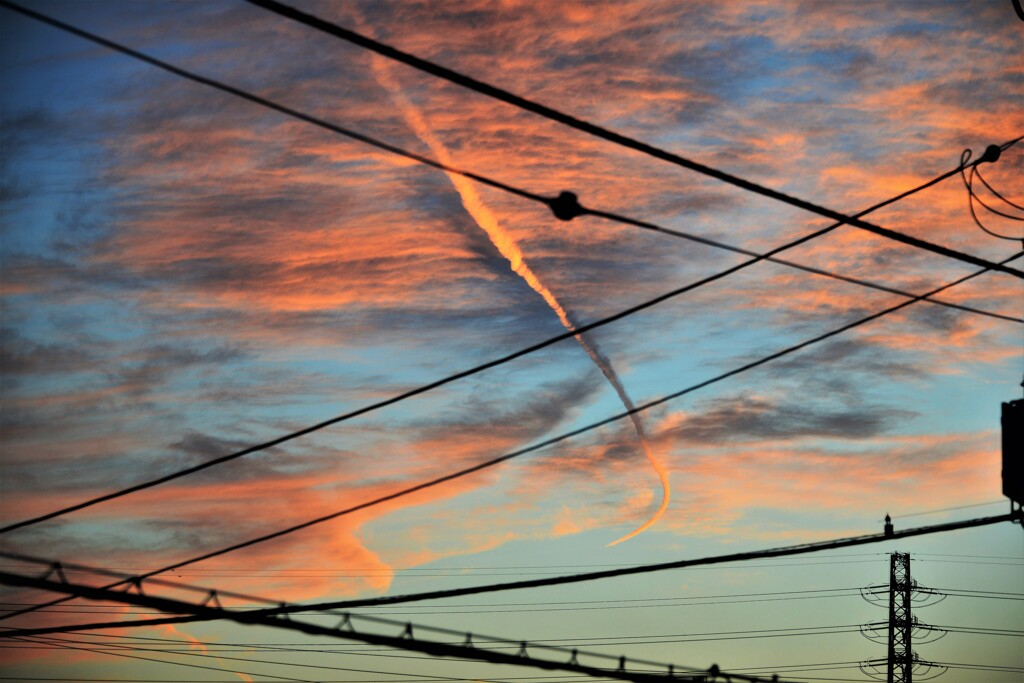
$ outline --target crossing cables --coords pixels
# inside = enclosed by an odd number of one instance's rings
[[[992,266],[989,262],[974,256],[872,224],[805,200],[795,197],[700,163],[578,118],[405,52],[274,0],[244,0],[251,4],[300,23],[445,80],[588,134],[735,186],[747,191],[776,200],[818,215],[921,249],[980,266]],[[998,161],[1000,150],[995,146],[990,146],[981,161]],[[1001,266],[994,269],[1024,278],[1024,272]]]
[[[143,579],[275,539],[393,500],[475,473],[624,419],[635,413],[641,412],[753,369],[790,354],[907,307],[926,297],[940,292],[985,273],[989,269],[981,269],[923,294],[799,343],[675,392],[579,428],[468,467],[332,513],[193,557],[144,574]],[[59,603],[64,599],[3,615],[0,620],[6,619]],[[1024,251],[1007,258],[1004,263],[1024,257]],[[1021,519],[1010,514],[1006,519]]]
[[[293,440],[328,427],[372,412],[506,363],[575,336],[604,326],[720,279],[764,260],[770,260],[792,267],[907,297],[907,304],[922,300],[1018,323],[1024,320],[956,304],[934,300],[933,295],[953,285],[948,285],[919,296],[896,289],[773,258],[778,254],[823,235],[850,221],[844,219],[761,254],[662,227],[648,222],[594,209],[583,208],[572,193],[564,192],[556,197],[547,197],[512,186],[476,173],[448,166],[428,157],[409,151],[293,109],[259,96],[181,68],[6,0],[0,0],[1,6],[131,57],[186,79],[202,84],[338,134],[434,168],[463,176],[480,183],[549,206],[558,217],[564,219],[587,214],[749,255],[751,259],[618,312],[508,354],[385,399],[258,444],[165,475],[0,528],[0,535],[30,526],[168,482]],[[857,218],[925,189],[961,171],[962,165],[926,182],[858,213]],[[1018,143],[1022,137],[992,146],[970,166],[992,161],[1003,151]],[[1005,270],[1005,265],[1016,257],[985,265],[986,270]]]
[[[979,218],[975,209],[975,202],[990,213],[1013,221],[1024,222],[1024,215],[1015,215],[999,209],[994,208],[978,195],[974,188],[974,181],[976,177],[988,191],[1005,205],[1020,212],[1024,212],[1024,207],[1008,199],[987,182],[975,165],[967,166],[973,151],[969,149],[965,149],[961,156],[961,177],[968,195],[968,206],[970,214],[975,224],[983,231],[991,236],[1008,241],[1016,241],[1024,243],[1024,236],[1011,236],[1000,234],[986,227]]]

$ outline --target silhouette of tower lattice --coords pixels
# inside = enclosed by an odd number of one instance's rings
[[[919,644],[933,642],[947,635],[947,630],[920,622],[912,613],[912,606],[923,607],[942,601],[947,595],[936,590],[919,586],[911,576],[910,564],[911,560],[909,553],[894,552],[890,556],[890,578],[888,586],[884,584],[869,586],[860,590],[866,601],[877,606],[888,607],[888,621],[875,622],[861,626],[861,634],[875,643],[887,643],[887,657],[868,660],[861,663],[860,670],[871,678],[888,683],[912,683],[917,673],[918,683],[934,678],[946,672],[947,667],[920,659],[913,649],[914,641]],[[884,680],[882,673],[882,664],[886,666]],[[888,603],[884,600],[887,593]]]
[[[913,588],[910,567],[910,557],[908,553],[891,553],[889,593],[888,651],[887,658],[887,683],[912,683],[915,656],[912,649],[912,637],[914,628],[911,596]]]

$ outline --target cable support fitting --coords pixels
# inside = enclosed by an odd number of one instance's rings
[[[569,221],[587,211],[579,204],[577,195],[573,192],[563,191],[556,197],[548,200],[548,204],[555,216],[562,221]]]

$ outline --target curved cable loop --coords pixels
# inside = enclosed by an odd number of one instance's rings
[[[882,662],[879,660],[869,660],[858,664],[858,669],[865,675],[875,680],[882,681],[886,681],[886,674],[878,669]]]
[[[968,195],[968,208],[973,221],[982,231],[996,238],[1009,241],[1019,241],[1024,242],[1024,236],[1020,237],[999,234],[985,226],[978,217],[974,205],[975,200],[989,212],[1014,220],[1024,221],[1024,218],[1013,216],[992,208],[981,199],[974,190],[973,183],[977,170],[977,164],[971,166],[968,173],[965,169],[972,155],[971,149],[966,149],[961,153],[960,174]],[[1010,202],[994,191],[988,183],[982,177],[982,182],[998,197],[1009,204],[1016,207],[1017,205]]]
[[[980,172],[977,172],[977,177],[990,192],[1009,206],[1024,211],[1024,205],[1020,205],[1008,199],[989,184],[983,177]],[[1024,218],[1018,218],[1018,220],[1024,220]]]

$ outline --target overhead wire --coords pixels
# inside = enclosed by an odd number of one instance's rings
[[[611,636],[597,639],[589,638],[579,638],[543,639],[544,643],[560,643],[575,647],[590,647],[636,645],[648,645],[784,637],[854,633],[858,631],[859,624],[748,630],[677,634],[668,634],[657,636]],[[233,643],[131,636],[116,634],[88,634],[92,637],[115,640],[128,639],[143,641],[146,646],[153,645],[149,652],[179,652],[171,647],[202,645],[204,652],[296,652],[318,654],[337,654],[374,656],[375,652],[355,651],[345,647],[324,649],[324,644],[288,645]],[[519,649],[519,644],[495,646],[495,649]],[[87,641],[100,647],[118,645],[101,641]],[[484,644],[484,640],[475,637],[473,643]],[[366,671],[357,669],[343,669],[349,671]],[[259,664],[258,659],[248,660]]]
[[[771,597],[780,600],[801,599],[808,595],[827,597],[860,597],[860,586],[847,588],[815,589],[792,591],[783,591],[685,596],[666,598],[554,601],[533,602],[481,603],[460,604],[452,607],[463,608],[482,608],[492,612],[500,612],[500,608],[508,607],[557,606],[571,606],[627,603],[631,606],[639,602],[641,606],[656,606],[667,603],[673,607],[689,604],[724,604],[753,602],[745,598],[756,598]],[[100,605],[89,611],[72,611],[68,608],[41,610],[51,614],[90,613],[103,613],[123,608],[113,605]],[[17,603],[0,601],[0,612],[9,611],[7,607],[39,606],[44,603]],[[239,608],[259,608],[260,604],[235,605]],[[65,577],[74,574],[94,574],[91,572],[72,572],[64,571]],[[435,612],[423,611],[422,614],[443,614],[447,612]],[[414,607],[433,609],[436,607],[419,605]],[[264,599],[262,607],[272,602]],[[606,609],[615,609],[619,607],[610,607]]]
[[[1021,520],[1021,513],[1016,511],[1004,515],[972,519],[882,533],[774,548],[644,565],[555,577],[457,588],[361,599],[285,605],[239,613],[253,619],[260,615],[284,615],[306,611],[324,611],[452,598],[460,596],[561,585],[656,572],[686,567],[746,561],[752,559],[787,556],[862,545],[904,538]],[[142,586],[145,577],[125,577],[121,581],[99,588],[87,589],[94,591],[108,591],[115,587],[126,585]],[[0,582],[22,581],[19,585],[44,581],[0,571]],[[111,622],[89,624],[78,624],[72,628],[80,630],[111,628]],[[54,561],[17,555],[17,559],[32,561],[45,566],[52,565]],[[51,602],[10,614],[6,618],[34,611],[57,603]],[[150,620],[117,622],[125,626],[150,625]],[[188,616],[169,618],[184,621],[190,620]],[[12,553],[0,552],[0,556],[12,558]],[[0,631],[0,637],[18,630]],[[380,619],[362,614],[361,618]],[[193,587],[201,592],[210,590]],[[57,627],[65,630],[69,627]]]
[[[173,599],[140,592],[121,591],[0,572],[0,583],[15,587],[31,588],[73,595],[92,600],[109,601],[156,608],[169,613],[196,616],[200,621],[223,620],[245,625],[263,625],[307,634],[359,641],[444,657],[460,656],[494,664],[505,664],[571,672],[643,683],[663,683],[673,678],[674,674],[699,673],[720,674],[716,664],[705,670],[652,661],[634,657],[627,658],[598,652],[588,652],[528,641],[511,640],[507,642],[520,644],[517,654],[496,651],[473,643],[471,634],[444,628],[432,627],[362,615],[346,614],[340,623],[332,628],[275,614],[273,610],[243,612]],[[0,637],[18,637],[58,632],[57,628],[0,630]],[[446,636],[465,635],[465,640],[460,646],[423,638],[424,632]],[[404,630],[397,637],[367,630],[366,622]],[[721,671],[722,676],[759,683],[761,678]],[[590,662],[617,662],[618,669],[604,668]],[[655,667],[655,674],[636,667]],[[489,636],[484,636],[490,643],[499,640]],[[540,650],[552,657],[538,657]],[[353,619],[359,622],[359,629],[353,625]],[[563,658],[568,655],[569,660],[551,658],[555,656]],[[81,631],[82,625],[71,627]]]
[[[1024,236],[1013,236],[1000,234],[986,227],[979,218],[975,210],[975,201],[991,213],[1015,221],[1024,221],[1024,217],[1011,214],[1001,211],[990,206],[975,192],[973,182],[975,177],[979,178],[987,189],[995,196],[1010,206],[1020,210],[1024,210],[1021,206],[1007,199],[990,185],[977,171],[976,165],[970,167],[969,171],[964,167],[972,153],[970,149],[965,149],[961,156],[961,169],[960,174],[968,195],[968,206],[971,217],[976,226],[989,235],[1003,240],[1019,242],[1024,242]]]
[[[461,478],[572,438],[626,418],[633,413],[644,411],[724,380],[733,377],[907,307],[928,296],[941,292],[987,272],[989,269],[982,269],[937,287],[926,293],[882,310],[778,351],[672,393],[636,406],[630,409],[534,444],[421,483],[325,515],[183,560],[144,574],[136,578],[144,579],[274,539],[396,499]],[[0,616],[0,620],[34,611],[34,607]],[[1024,251],[1005,259],[1011,261],[1024,256]],[[1005,519],[1015,519],[1013,512]],[[65,599],[61,599],[49,604],[58,604]],[[110,586],[124,585],[116,582]]]
[[[219,654],[214,657],[218,660],[244,662],[254,664],[267,664],[283,666],[289,668],[314,669],[394,676],[406,681],[435,680],[452,681],[465,680],[461,678],[445,676],[425,676],[421,674],[351,668],[328,665],[322,665],[299,662],[290,662],[270,661],[252,658],[243,658],[227,656]],[[99,643],[100,647],[89,648],[90,651],[103,654],[114,654],[113,650],[126,650],[138,652],[174,654],[184,656],[202,657],[210,656],[202,652],[188,651],[176,651],[143,647],[139,645],[120,645],[108,643]],[[40,640],[53,642],[59,647],[58,643],[74,643],[80,645],[93,645],[95,641],[88,641],[65,638],[45,638],[41,637]],[[170,660],[163,660],[167,663],[178,663]],[[283,680],[297,680],[288,678]]]
[[[749,191],[872,233],[925,250],[979,266],[993,267],[986,260],[878,226],[736,176],[583,120],[421,58],[274,0],[244,0],[275,14],[295,21],[450,82],[591,135]],[[1024,273],[1014,269],[996,268],[1002,271],[1024,278]],[[990,149],[997,159],[1000,149],[993,145]]]
[[[178,577],[200,575],[234,578],[243,577],[297,577],[306,578],[306,574],[291,574],[291,572],[317,572],[307,576],[312,577],[324,576],[321,572],[331,572],[327,576],[352,577],[378,576],[382,573],[414,573],[410,578],[445,576],[478,576],[538,574],[547,575],[557,573],[553,570],[626,567],[631,565],[623,563],[589,563],[584,564],[526,565],[482,565],[470,567],[396,567],[388,570],[364,568],[302,568],[245,570],[240,568],[217,568],[205,569],[194,566],[185,572],[177,573]],[[783,558],[766,565],[743,565],[743,567],[780,567],[837,564],[858,564],[875,560],[833,559],[842,558],[890,557],[888,553],[871,552],[835,554],[812,561],[800,560],[796,558]],[[110,576],[152,572],[153,567],[105,567],[101,569],[81,564],[63,562],[61,566],[64,574],[110,572]],[[34,568],[32,566],[12,564],[0,564],[0,568],[15,571]],[[994,559],[1024,559],[1000,556],[976,556]],[[520,570],[513,573],[491,573],[491,570]],[[17,554],[0,555],[14,560],[21,556]],[[527,569],[545,569],[550,571],[540,572],[520,571]],[[926,553],[915,553],[915,562],[918,555],[930,555]],[[960,555],[956,557],[975,557],[972,555]],[[241,598],[244,594],[236,593]]]
[[[576,206],[581,212],[634,226],[665,233],[749,255],[755,258],[626,309],[506,355],[385,399],[258,444],[143,482],[0,528],[1,534],[36,524],[187,476],[256,452],[264,450],[427,392],[453,382],[501,365],[554,344],[606,325],[722,278],[764,260],[772,260],[775,255],[828,233],[848,221],[842,220],[762,254],[662,227],[651,223],[603,211]],[[437,169],[463,176],[489,186],[554,208],[560,199],[542,196],[469,171],[448,166],[428,157],[408,151],[215,80],[181,68],[7,0],[0,0],[1,6],[154,66],[183,78],[205,85],[336,133]],[[919,296],[889,287],[778,259],[779,263],[845,281],[905,296],[910,301],[928,300],[934,303],[1023,324],[1022,319],[951,303],[931,300],[935,291]],[[857,213],[859,217],[927,188],[962,170],[960,166],[923,184]],[[1010,258],[999,263],[983,262],[987,269],[1004,270]],[[990,148],[1006,150],[1024,138],[1018,138]],[[983,156],[973,164],[990,160]]]
[[[788,265],[793,266],[807,270],[811,270],[811,272],[818,272],[818,274],[823,274],[827,275],[831,277],[835,275],[819,271],[816,271],[799,265],[786,262],[782,262]],[[599,216],[607,217],[611,217],[614,215],[600,212],[588,211],[588,213]],[[863,284],[863,282],[859,282],[850,278],[846,278],[839,276],[841,280],[842,279],[859,284]],[[753,254],[753,252],[749,252],[742,250],[738,248],[734,248],[733,251],[739,251],[742,253]],[[614,217],[613,219],[622,222],[626,221],[622,217]],[[920,300],[925,297],[917,297],[912,301],[907,303],[912,303],[916,301]],[[887,289],[884,291],[889,291],[895,293],[901,293],[897,290]],[[971,310],[964,307],[954,305],[954,306],[963,310]],[[1015,319],[1009,318],[1004,316],[1005,319],[1017,320]],[[287,680],[298,680],[296,679],[284,679]],[[11,3],[3,2],[6,5]],[[875,286],[870,284],[869,284],[866,286]],[[942,301],[937,303],[943,303]]]
[[[644,411],[755,368],[907,307],[927,296],[940,292],[985,273],[988,269],[982,269],[935,288],[927,293],[897,304],[766,356],[654,400],[638,405],[633,408],[528,446],[439,477],[297,524],[186,559],[136,577],[141,580],[277,538],[393,500],[478,472],[624,419],[633,413]],[[33,611],[34,607],[0,616],[2,620]],[[1011,261],[1024,256],[1024,251],[1005,259]],[[992,519],[1015,519],[1015,512],[1010,515]],[[60,599],[47,605],[59,604],[67,599]],[[110,587],[124,584],[116,581]]]
[[[232,673],[240,673],[250,676],[255,676],[256,674],[219,667],[170,660],[166,660],[138,655],[134,655],[123,652],[116,653],[112,652],[104,652],[107,656],[112,656],[184,667]],[[258,675],[280,681],[290,681],[296,683],[319,683],[311,680],[268,674],[258,674]],[[90,648],[67,644],[58,644],[60,648],[79,651],[92,652]],[[29,642],[37,642],[30,638],[25,638]],[[47,639],[42,639],[44,643]]]
[[[929,510],[898,514],[893,514],[891,519],[899,519],[918,516],[934,514],[951,511],[997,505],[1007,505],[1007,499],[1002,499],[979,503],[955,506]],[[915,553],[916,556],[921,553]]]

